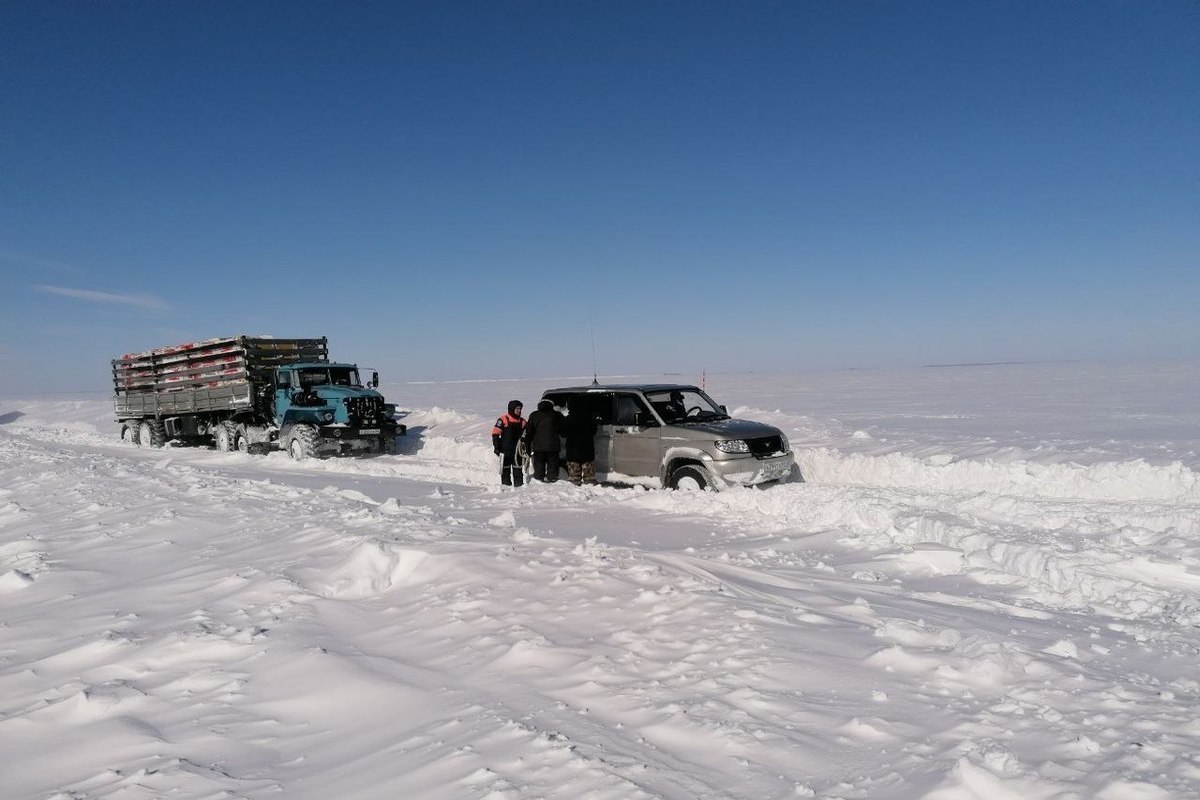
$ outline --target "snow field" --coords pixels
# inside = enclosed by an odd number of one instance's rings
[[[776,411],[800,457],[807,483],[699,494],[559,484],[500,491],[487,441],[491,420],[463,388],[462,408],[410,411],[411,436],[399,456],[310,462],[188,449],[142,450],[118,444],[103,401],[0,404],[0,784],[16,798],[220,797],[479,798],[1176,798],[1200,795],[1199,572],[1196,547],[1200,510],[1190,466],[1145,460],[1138,445],[1125,460],[1076,462],[1062,449],[1031,461],[1003,442],[880,452],[880,431],[801,413]]]

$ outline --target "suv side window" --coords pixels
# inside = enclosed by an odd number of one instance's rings
[[[645,424],[645,420],[650,417],[648,410],[636,395],[628,394],[617,395],[616,424],[621,425],[640,425]]]

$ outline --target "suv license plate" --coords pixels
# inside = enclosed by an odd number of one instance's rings
[[[381,433],[381,429],[362,429],[359,431],[360,435],[377,435]]]

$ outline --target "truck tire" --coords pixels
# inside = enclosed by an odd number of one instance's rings
[[[217,450],[223,452],[230,452],[235,449],[236,425],[231,422],[221,422],[216,425],[213,430],[214,445]]]
[[[126,421],[121,424],[120,435],[123,442],[131,443],[136,447],[139,443],[139,424],[135,421]]]
[[[237,425],[235,429],[234,438],[234,447],[239,453],[248,454],[251,452],[250,447],[250,441],[246,429],[244,425]]]
[[[316,456],[319,437],[316,426],[304,424],[294,426],[290,435],[288,445],[288,452],[293,460],[302,461]]]
[[[165,429],[161,420],[153,419],[142,420],[139,427],[137,439],[139,446],[144,447],[157,448],[161,448],[165,445],[166,439]]]
[[[701,468],[691,465],[684,465],[674,470],[671,474],[669,480],[670,488],[687,491],[702,491],[709,487],[710,483],[708,477]]]

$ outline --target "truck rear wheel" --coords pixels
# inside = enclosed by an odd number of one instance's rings
[[[219,451],[224,452],[228,452],[233,451],[235,447],[236,425],[230,422],[221,422],[214,427],[213,434],[215,448]]]
[[[305,424],[295,426],[290,435],[288,445],[288,452],[292,459],[299,461],[315,457],[317,452],[317,447],[319,436],[315,426]]]
[[[139,445],[139,423],[135,421],[126,421],[121,424],[120,436],[122,441],[135,445]]]
[[[148,419],[141,422],[138,430],[137,441],[140,447],[161,448],[165,445],[166,439],[165,429],[161,420],[153,419]]]

